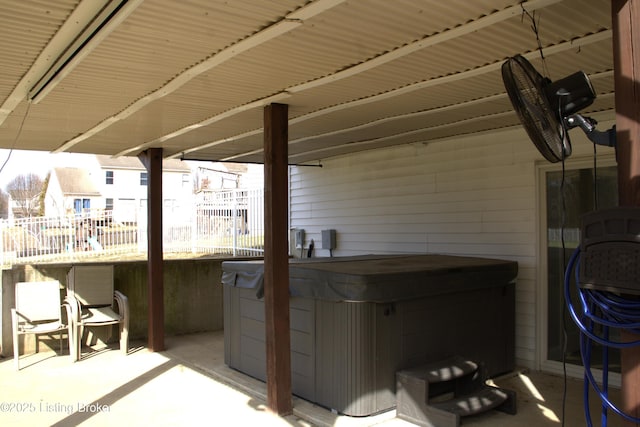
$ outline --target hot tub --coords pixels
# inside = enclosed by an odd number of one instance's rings
[[[395,372],[401,369],[457,354],[483,364],[490,376],[513,370],[515,330],[514,285],[517,274],[517,263],[502,260],[429,254],[425,255],[375,255],[331,258],[291,259],[289,263],[292,383],[293,394],[346,415],[365,416],[391,409],[395,406]],[[228,366],[264,381],[266,376],[264,306],[262,301],[263,261],[225,261],[223,265],[225,362]]]

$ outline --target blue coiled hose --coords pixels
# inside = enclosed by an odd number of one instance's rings
[[[610,348],[627,348],[640,345],[640,340],[629,342],[618,342],[610,340],[610,329],[614,328],[640,334],[640,301],[630,300],[610,292],[580,288],[579,274],[580,250],[578,247],[571,256],[565,272],[564,283],[565,300],[571,317],[581,332],[580,337],[580,346],[585,375],[584,384],[584,404],[587,426],[591,427],[592,423],[588,399],[591,386],[602,401],[601,426],[605,427],[607,423],[607,413],[609,409],[626,419],[634,423],[640,423],[640,419],[626,414],[610,401],[608,395],[608,360]],[[602,388],[598,385],[591,370],[591,351],[593,342],[600,344],[603,349]],[[575,279],[579,300],[579,310],[577,310],[571,298],[571,273],[575,270]]]

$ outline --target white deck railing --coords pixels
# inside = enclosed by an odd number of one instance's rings
[[[34,217],[0,221],[0,263],[7,265],[41,262],[72,261],[80,258],[111,259],[115,256],[122,258],[145,255],[147,250],[147,226],[146,217],[140,215],[138,221],[128,222],[115,222],[111,210],[92,210],[66,217]],[[191,215],[175,218],[164,212],[163,225],[163,253],[250,255],[263,255],[263,189],[251,190],[235,190],[211,192],[198,200],[190,211]]]

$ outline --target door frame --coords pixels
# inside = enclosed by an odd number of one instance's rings
[[[548,285],[547,244],[547,229],[546,172],[562,171],[562,163],[537,162],[535,167],[536,175],[537,213],[537,255],[538,261],[536,303],[536,318],[537,342],[536,367],[542,371],[559,375],[565,374],[569,377],[582,379],[584,375],[583,367],[581,366],[548,359],[548,327],[549,323],[548,304]],[[565,160],[565,170],[571,170],[588,168],[593,169],[593,156]],[[616,166],[615,154],[599,154],[597,158],[597,167],[603,167]],[[609,372],[609,386],[620,387],[620,374],[613,372]],[[599,378],[602,371],[593,368],[594,377]]]

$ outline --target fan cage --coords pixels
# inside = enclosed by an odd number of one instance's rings
[[[511,102],[519,118],[529,137],[542,155],[550,162],[558,162],[571,155],[571,145],[558,114],[560,112],[550,105],[546,95],[546,88],[550,82],[537,72],[533,66],[523,57],[518,55],[507,60],[502,67],[502,74],[504,83]]]

